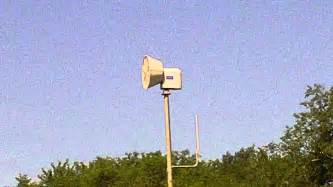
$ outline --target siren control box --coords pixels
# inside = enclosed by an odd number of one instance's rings
[[[163,71],[164,77],[164,79],[162,85],[161,83],[161,88],[164,89],[169,89],[178,90],[182,88],[182,71],[178,68],[164,68],[164,73]]]

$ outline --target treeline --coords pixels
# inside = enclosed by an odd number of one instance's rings
[[[301,103],[305,111],[294,114],[295,124],[286,128],[280,142],[261,147],[252,146],[247,148],[243,148],[233,154],[227,152],[220,159],[201,161],[197,168],[189,169],[174,169],[174,187],[205,187],[276,186],[329,186],[333,181],[333,87],[325,88],[320,85],[315,85],[308,88],[305,93],[305,101]],[[34,183],[27,175],[20,175],[16,177],[19,187],[39,187],[43,186],[58,187],[159,187],[166,186],[166,158],[161,152],[145,153],[134,153],[127,154],[122,158],[99,157],[88,163],[77,162],[71,163],[67,160],[53,164],[38,175],[39,181]],[[194,162],[195,157],[187,151],[173,152],[173,164],[186,164]]]

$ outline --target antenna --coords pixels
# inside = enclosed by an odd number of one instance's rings
[[[196,159],[194,164],[190,165],[173,165],[172,168],[190,168],[195,167],[199,164],[200,158],[200,150],[199,133],[199,128],[198,119],[198,115],[195,115],[195,128],[196,140],[196,144],[195,157]]]
[[[164,91],[162,93],[164,100],[164,104],[165,126],[166,148],[167,158],[167,179],[168,187],[173,187],[172,178],[172,168],[186,168],[195,167],[198,165],[200,158],[199,152],[200,150],[199,138],[198,115],[195,116],[195,122],[196,144],[196,150],[195,157],[196,155],[196,160],[195,164],[191,165],[182,165],[172,166],[171,154],[172,150],[171,145],[170,115],[169,106],[169,100],[170,90],[180,90],[182,87],[182,71],[178,68],[164,68],[162,62],[158,59],[147,55],[143,57],[142,72],[142,85],[145,90],[158,84],[160,84],[160,88]]]

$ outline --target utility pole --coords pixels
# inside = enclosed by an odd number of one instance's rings
[[[167,179],[168,187],[172,187],[173,186],[172,179],[172,163],[171,159],[172,149],[171,139],[170,120],[169,101],[170,90],[163,90],[163,92],[162,94],[164,98],[164,106],[165,124],[165,135],[166,143],[167,169]]]
[[[180,90],[182,87],[182,71],[178,68],[164,68],[162,63],[160,60],[146,55],[143,59],[142,72],[142,82],[143,88],[147,90],[147,89],[156,85],[160,84],[160,86],[163,91],[162,93],[164,101],[165,130],[166,147],[167,169],[167,181],[168,187],[173,187],[172,172],[172,168],[190,168],[195,167],[198,165],[200,158],[199,152],[200,148],[199,143],[199,139],[198,118],[196,114],[195,118],[196,146],[196,162],[192,165],[180,165],[172,166],[172,151],[171,136],[170,119],[169,102],[170,90]]]

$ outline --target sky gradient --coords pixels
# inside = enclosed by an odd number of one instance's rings
[[[141,84],[141,67],[143,55],[148,54],[163,60],[165,67],[180,67],[183,71],[183,90],[171,92],[171,108],[173,148],[177,150],[186,149],[194,150],[193,114],[198,113],[200,120],[202,154],[204,159],[220,158],[223,153],[254,144],[260,146],[279,139],[286,125],[293,125],[292,113],[303,110],[298,104],[303,100],[306,86],[318,83],[328,86],[333,86],[333,1],[209,1],[187,1],[181,2],[151,1],[129,2],[107,1],[6,1],[0,1],[0,185],[16,184],[14,178],[19,172],[34,175],[43,167],[49,166],[50,162],[64,159],[89,161],[98,156],[120,156],[127,152],[165,151],[163,115],[163,99],[159,88],[153,88],[148,91],[143,90]]]

